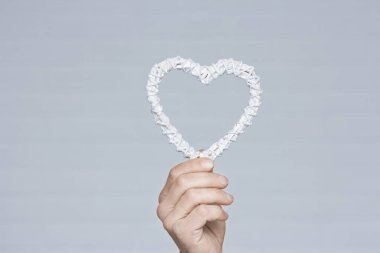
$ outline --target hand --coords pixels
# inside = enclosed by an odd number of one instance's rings
[[[233,201],[232,196],[223,190],[228,184],[228,179],[224,176],[213,173],[213,161],[208,158],[194,158],[179,164],[173,167],[170,172],[165,185],[162,190],[159,196],[159,204],[157,208],[157,214],[166,229],[182,253],[218,253],[222,252],[226,223],[228,215],[220,205],[230,205]]]

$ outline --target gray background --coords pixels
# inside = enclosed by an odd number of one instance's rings
[[[252,126],[216,162],[216,171],[230,178],[229,190],[235,197],[235,203],[227,209],[230,215],[225,243],[225,252],[380,252],[380,189],[379,178],[380,118],[379,85],[380,61],[380,5],[378,1],[166,1],[2,1],[0,8],[0,252],[178,252],[155,215],[157,196],[171,167],[184,160],[154,123],[146,97],[145,85],[152,65],[168,57],[180,55],[205,65],[222,58],[233,58],[255,66],[263,87],[262,104]],[[242,80],[227,76],[217,79],[208,87],[202,86],[196,79],[181,72],[172,72],[161,85],[161,97],[166,112],[188,141],[198,148],[205,148],[227,131],[237,119],[248,100],[247,88]]]

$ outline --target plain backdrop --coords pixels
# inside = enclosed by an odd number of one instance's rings
[[[226,209],[230,214],[224,252],[296,253],[313,252],[336,253],[341,252],[380,253],[380,173],[379,169],[380,129],[379,75],[380,71],[380,3],[376,1],[347,0],[315,1],[289,0],[247,1],[41,1],[0,0],[0,253],[48,253],[178,252],[156,216],[157,197],[171,167],[184,160],[155,124],[146,95],[145,87],[151,67],[159,61],[179,55],[207,66],[221,58],[232,58],[254,66],[263,88],[262,104],[251,127],[215,161],[215,171],[227,176],[231,182],[227,190],[235,196],[235,203]],[[161,84],[160,97],[166,113],[188,141],[196,148],[206,148],[231,128],[248,102],[248,89],[243,81],[231,76],[223,76],[206,86],[190,75],[177,71],[167,75]]]

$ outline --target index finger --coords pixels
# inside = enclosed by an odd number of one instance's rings
[[[170,171],[166,182],[159,196],[159,202],[161,202],[163,198],[167,195],[167,192],[171,185],[176,179],[179,176],[183,174],[189,173],[200,172],[212,172],[214,165],[213,160],[209,158],[205,157],[201,157],[199,158],[194,158],[178,164],[173,167]]]

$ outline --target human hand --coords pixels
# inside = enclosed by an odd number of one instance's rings
[[[194,158],[178,164],[172,168],[168,176],[166,183],[159,196],[159,203],[157,209],[157,214],[166,229],[182,253],[218,253],[222,252],[226,223],[228,215],[220,205],[230,205],[233,201],[233,197],[223,190],[228,184],[228,179],[220,174],[213,173],[213,161],[208,158]]]

